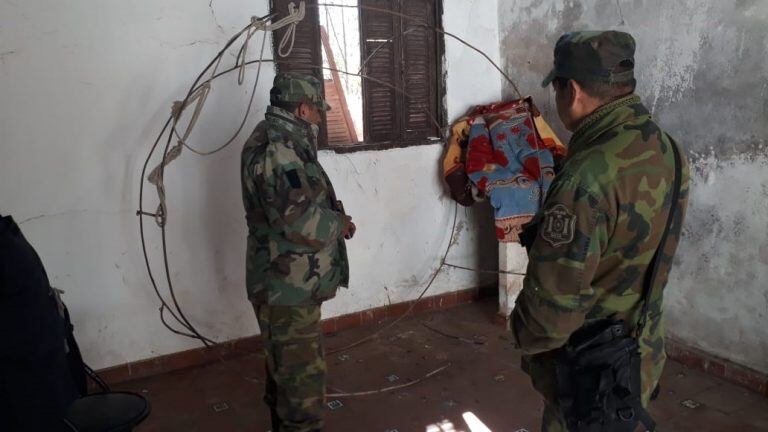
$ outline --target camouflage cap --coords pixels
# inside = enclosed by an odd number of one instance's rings
[[[307,100],[312,102],[320,109],[328,112],[331,108],[323,98],[323,83],[313,76],[299,73],[287,72],[276,74],[273,84],[272,95],[278,100],[285,102],[303,102]]]
[[[556,77],[575,79],[580,81],[593,82],[621,83],[631,81],[634,77],[634,65],[635,39],[628,33],[616,31],[581,31],[567,33],[561,36],[557,42],[554,51],[554,67],[542,83],[542,87],[547,87]]]

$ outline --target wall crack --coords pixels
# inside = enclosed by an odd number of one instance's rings
[[[10,50],[8,51],[7,51],[0,53],[0,63],[5,64],[5,60],[7,56],[8,57],[17,53],[17,51],[15,50]]]
[[[620,4],[620,0],[616,0],[616,3],[621,21],[620,21],[619,25],[622,26],[626,24],[623,14],[622,8]]]
[[[209,5],[208,5],[211,12],[211,15],[215,24],[221,33],[226,34],[226,33],[223,27],[219,24],[213,3],[214,0],[209,0]]]

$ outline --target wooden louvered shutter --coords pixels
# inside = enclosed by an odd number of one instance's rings
[[[364,63],[363,74],[377,80],[399,88],[400,77],[396,73],[400,67],[400,48],[401,38],[394,37],[400,33],[400,20],[390,14],[361,8],[360,13],[361,52]],[[371,143],[393,142],[400,139],[399,98],[395,90],[370,79],[363,79],[363,100],[365,141]],[[361,5],[397,11],[399,0],[360,0]]]
[[[420,141],[431,136],[438,136],[439,132],[432,118],[437,118],[437,65],[436,52],[438,51],[437,40],[434,29],[420,25],[424,23],[435,27],[436,17],[435,0],[402,0],[401,5],[401,12],[405,15],[418,18],[419,21],[407,18],[401,18],[403,35],[402,40],[402,87],[407,96],[402,96],[402,108],[400,112],[403,137],[404,141]]]
[[[284,27],[273,32],[273,55],[277,62],[277,72],[296,72],[313,75],[323,82],[322,70],[313,66],[322,65],[321,44],[318,13],[317,0],[305,0],[306,4],[306,16],[297,26],[293,48],[288,56],[282,58],[278,53],[280,43],[290,26]],[[272,21],[280,20],[288,15],[288,5],[293,2],[298,9],[299,0],[272,0],[270,11],[277,14]]]
[[[290,26],[284,27],[273,32],[273,56],[277,61],[276,66],[277,72],[296,72],[315,76],[322,84],[323,80],[323,70],[317,66],[322,66],[321,41],[317,0],[305,0],[305,17],[296,27],[294,43],[290,54],[285,57],[279,56],[279,49],[280,43]],[[293,2],[298,9],[300,0],[271,0],[270,11],[277,14],[272,21],[277,21],[288,15],[288,5]],[[321,125],[318,145],[324,148],[327,141],[327,129],[325,125],[325,115],[323,115],[323,121]]]

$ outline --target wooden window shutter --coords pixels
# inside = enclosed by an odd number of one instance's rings
[[[363,74],[382,82],[400,88],[399,78],[396,74],[400,67],[400,38],[394,37],[400,33],[400,20],[390,14],[361,8],[360,15],[362,61],[366,62],[363,68]],[[400,104],[397,92],[389,87],[368,79],[363,79],[364,129],[365,141],[375,143],[395,141],[400,139],[400,125],[398,113]],[[397,11],[399,0],[360,0],[361,5]]]
[[[322,82],[323,77],[321,69],[314,67],[322,64],[321,44],[318,13],[317,0],[306,0],[306,16],[297,26],[293,48],[288,56],[282,58],[278,53],[280,43],[290,26],[284,27],[273,32],[273,55],[277,62],[277,72],[297,72],[315,76]],[[271,20],[274,22],[287,16],[289,3],[294,3],[298,7],[300,0],[271,0],[270,12],[278,14]]]
[[[276,67],[277,72],[296,72],[314,76],[323,84],[323,70],[317,66],[322,66],[321,38],[320,34],[318,0],[305,0],[305,18],[297,25],[293,47],[289,55],[282,58],[279,54],[279,45],[290,26],[284,27],[273,32],[273,58],[277,60]],[[298,9],[300,0],[270,0],[270,12],[278,14],[271,20],[274,22],[288,16],[288,5],[293,2]],[[325,125],[325,115],[323,115],[323,121],[321,125],[318,145],[324,148],[327,141],[327,129]]]
[[[437,13],[434,0],[403,0],[401,12],[405,15],[416,17],[419,21],[407,18],[401,18],[402,26],[402,87],[407,96],[402,95],[401,123],[403,127],[403,140],[408,141],[422,140],[430,136],[438,136],[439,132],[432,118],[437,116],[437,60],[436,55],[438,51],[436,34],[432,28],[424,27],[423,23],[435,26]]]

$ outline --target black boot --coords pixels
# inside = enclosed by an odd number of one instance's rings
[[[653,401],[657,399],[659,397],[660,393],[660,384],[657,384],[650,397],[650,400]]]
[[[274,408],[270,408],[271,417],[272,431],[273,432],[280,432],[280,420],[277,412]]]

